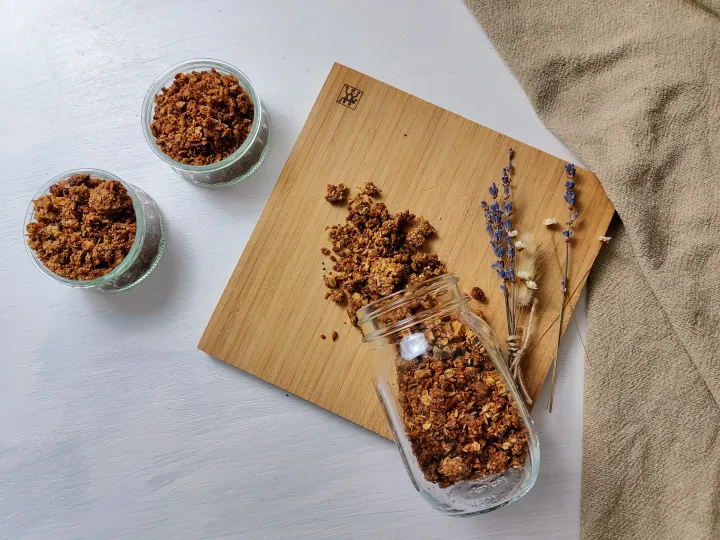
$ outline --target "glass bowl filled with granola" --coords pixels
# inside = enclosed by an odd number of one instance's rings
[[[60,174],[48,182],[36,193],[27,211],[24,225],[25,243],[31,259],[43,274],[61,284],[72,287],[91,289],[103,292],[116,292],[128,289],[145,279],[158,263],[165,245],[165,227],[159,207],[147,193],[108,172],[96,169],[77,169]]]
[[[357,314],[365,341],[373,345],[373,378],[390,427],[408,473],[415,487],[434,508],[451,515],[470,515],[488,512],[517,500],[529,491],[536,481],[539,464],[539,444],[532,421],[504,360],[493,332],[486,323],[472,313],[454,275],[446,274],[382,298],[358,310]]]
[[[153,82],[144,99],[141,115],[143,133],[151,149],[181,177],[196,184],[207,187],[222,187],[232,185],[246,179],[260,166],[268,151],[269,135],[268,116],[255,89],[245,74],[228,63],[209,59],[197,59],[183,62],[168,69]]]

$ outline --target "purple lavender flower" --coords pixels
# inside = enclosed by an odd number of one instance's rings
[[[497,196],[499,191],[497,186],[493,181],[493,183],[489,189],[489,191],[488,189],[490,195],[494,200]]]
[[[572,210],[573,209],[575,204],[576,196],[574,191],[566,191],[564,198],[567,202],[568,203],[568,207]]]
[[[514,167],[513,166],[512,162],[508,162],[508,164],[506,170],[512,172]]]
[[[566,176],[571,179],[575,177],[576,171],[575,165],[571,163],[567,163],[564,169]]]
[[[508,155],[508,159],[511,160],[514,156],[514,152],[512,147],[509,147],[507,151]]]
[[[567,229],[565,230],[564,230],[562,234],[565,239],[565,242],[569,242],[573,235],[571,230]]]

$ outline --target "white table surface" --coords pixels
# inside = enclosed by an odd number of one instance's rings
[[[537,485],[522,501],[488,515],[464,519],[446,517],[430,508],[411,487],[392,443],[200,352],[195,346],[254,226],[333,62],[339,61],[436,104],[568,160],[574,156],[540,124],[519,87],[461,0],[283,1],[74,0],[48,1],[0,1],[0,154],[2,161],[0,228],[0,353],[0,539],[208,539],[212,538],[373,539],[570,539],[578,537],[581,447],[584,299],[561,347],[556,413],[546,413],[547,388],[533,415],[540,433],[542,461]],[[66,289],[43,277],[27,259],[21,233],[24,212],[37,188],[56,174],[80,166],[106,169],[146,190],[159,203],[168,223],[167,249],[155,273],[133,290],[113,295]],[[156,75],[174,63],[199,56],[223,59],[239,67],[251,77],[271,115],[272,145],[266,162],[247,182],[224,190],[205,190],[182,181],[148,149],[141,132],[139,114],[143,95]]]

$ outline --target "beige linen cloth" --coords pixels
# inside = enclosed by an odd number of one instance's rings
[[[691,540],[720,539],[720,247],[720,0],[690,1],[666,0],[571,1],[567,0],[465,0],[524,89],[541,120],[570,147],[599,178],[622,220],[611,227],[612,242],[604,247],[589,280],[588,356],[585,368],[584,432],[582,478],[581,537],[586,540],[613,539]],[[578,183],[578,202],[582,204],[582,185]]]

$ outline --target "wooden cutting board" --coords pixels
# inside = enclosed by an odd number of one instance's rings
[[[495,272],[489,267],[493,261],[479,201],[486,198],[489,183],[499,181],[509,146],[515,149],[513,187],[516,229],[533,232],[545,248],[544,274],[539,283],[539,317],[531,354],[524,368],[531,395],[537,397],[555,354],[564,244],[559,228],[553,232],[542,224],[548,216],[565,222],[563,161],[337,63],[327,79],[253,233],[198,345],[201,350],[384,436],[390,436],[369,375],[370,346],[362,343],[359,331],[348,323],[345,310],[324,298],[323,261],[329,270],[332,263],[319,252],[327,244],[325,226],[343,222],[346,211],[323,200],[326,183],[343,183],[354,187],[372,179],[383,191],[383,198],[392,213],[406,209],[426,217],[439,233],[429,246],[459,278],[464,291],[479,285],[489,297],[479,308],[502,339],[506,338],[504,307]],[[577,176],[579,218],[572,247],[565,325],[567,325],[590,268],[601,246],[598,237],[606,232],[614,211],[595,175],[579,168]],[[334,330],[340,334],[336,343],[329,338]]]

